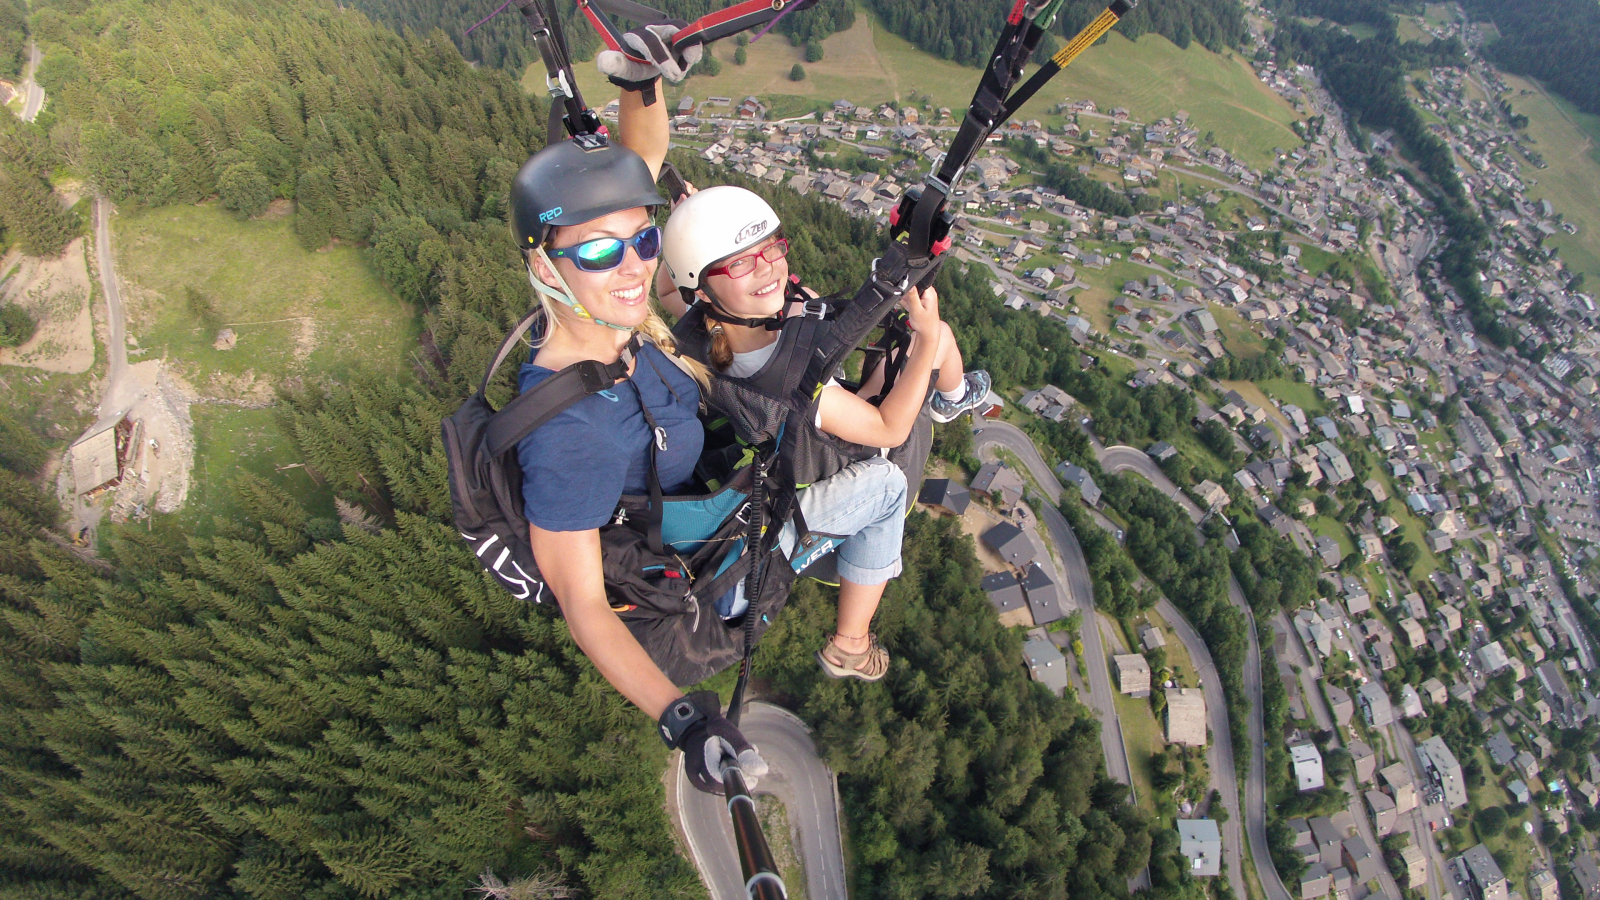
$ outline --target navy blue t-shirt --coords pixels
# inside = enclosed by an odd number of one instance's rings
[[[651,434],[640,407],[640,398],[667,435],[665,449],[657,452],[658,475],[664,492],[670,494],[687,486],[703,447],[704,433],[698,417],[699,385],[651,344],[643,344],[632,376],[610,389],[587,397],[567,408],[520,442],[517,450],[522,469],[526,520],[546,531],[583,531],[597,528],[611,520],[622,494],[643,494],[648,492],[648,457]],[[532,362],[531,358],[519,371],[519,389],[525,392],[555,373]]]

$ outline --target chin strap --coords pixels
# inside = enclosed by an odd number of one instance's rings
[[[594,322],[619,331],[634,331],[634,327],[618,325],[592,316],[576,299],[569,285],[541,246],[534,251],[554,275],[560,285],[559,291],[542,282],[535,274],[530,262],[527,266],[531,286],[538,292],[570,308],[583,319]]]

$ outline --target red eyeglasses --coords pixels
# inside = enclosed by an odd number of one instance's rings
[[[770,264],[785,257],[789,250],[789,241],[785,238],[780,238],[761,250],[737,257],[722,264],[706,269],[704,275],[722,274],[737,280],[748,275],[754,270],[757,256]]]

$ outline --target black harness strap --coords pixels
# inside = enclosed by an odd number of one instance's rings
[[[629,374],[630,364],[640,348],[639,339],[634,335],[615,363],[605,364],[592,360],[582,360],[565,367],[532,389],[517,396],[491,418],[485,433],[486,446],[491,454],[498,457],[516,446],[522,439],[565,409],[588,396],[610,388]],[[489,377],[508,355],[512,346],[543,312],[537,311],[524,320],[503,343],[479,391],[480,396],[486,390]]]

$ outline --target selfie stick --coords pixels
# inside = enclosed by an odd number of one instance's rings
[[[728,806],[747,894],[750,900],[787,900],[788,894],[757,816],[756,804],[747,787],[741,770],[731,759],[721,771]]]

